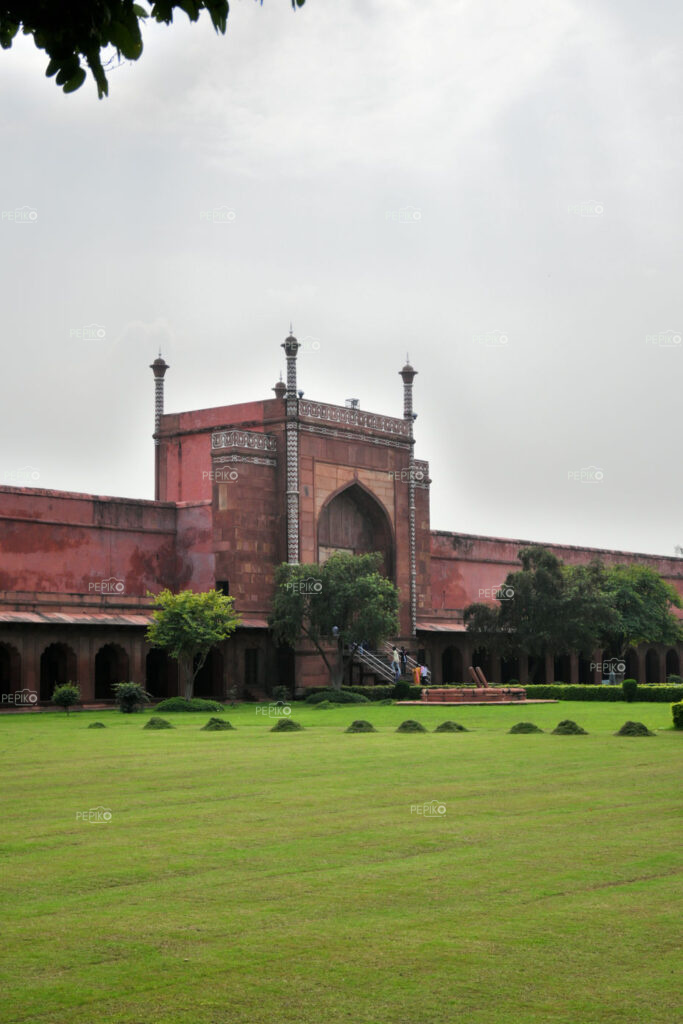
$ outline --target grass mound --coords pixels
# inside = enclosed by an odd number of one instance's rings
[[[335,706],[328,700],[325,700],[318,703],[312,705],[312,710],[326,710]]]
[[[299,723],[290,718],[282,718],[272,727],[270,731],[298,731],[303,730],[303,726]]]
[[[376,703],[380,706],[386,706],[393,705],[394,701],[390,698],[386,698],[379,701]]]
[[[653,736],[656,734],[650,731],[644,724],[639,722],[628,721],[614,734],[618,736]]]
[[[143,728],[152,730],[169,729],[175,728],[172,724],[166,720],[157,716],[152,716],[148,721]]]
[[[223,711],[225,707],[220,703],[212,700],[208,700],[200,698],[193,698],[189,699],[179,696],[175,696],[164,700],[155,706],[155,711],[172,712],[202,712]]]
[[[106,728],[105,724],[97,721],[96,722],[89,723],[88,728],[92,729],[93,728]]]
[[[396,731],[402,733],[409,733],[428,732],[424,725],[417,721],[408,719],[403,722],[397,727]]]
[[[434,732],[465,732],[469,731],[462,725],[450,720],[446,720],[437,726],[434,730]]]
[[[566,735],[587,735],[586,729],[584,729],[575,722],[571,720],[562,720],[552,732],[553,734]]]
[[[365,720],[356,720],[344,731],[347,733],[363,733],[376,732],[376,730],[372,724]]]
[[[533,723],[527,722],[520,722],[510,728],[509,733],[514,734],[542,733],[544,731]]]
[[[343,704],[370,703],[369,698],[351,691],[342,689],[340,690],[323,690],[306,697],[305,703],[314,705],[326,701],[335,704]]]
[[[234,730],[234,728],[229,721],[215,717],[211,717],[207,723],[202,727],[201,731],[215,731]]]

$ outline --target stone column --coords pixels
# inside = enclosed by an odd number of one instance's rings
[[[570,655],[570,679],[569,681],[571,685],[578,685],[579,681],[579,658],[578,653],[572,652]]]
[[[518,658],[519,674],[519,680],[522,685],[529,683],[529,661],[528,654],[524,653],[520,653]]]
[[[297,353],[300,346],[296,338],[291,333],[281,345],[285,350],[287,365],[286,414],[286,466],[287,496],[287,559],[290,564],[297,564],[299,560],[299,454],[297,376],[296,363]]]
[[[160,424],[160,420],[164,410],[164,377],[166,372],[169,367],[162,358],[160,350],[159,357],[149,366],[153,370],[155,387],[155,424],[154,433],[155,455],[155,500],[159,500],[160,496],[159,449],[159,439],[158,435]]]

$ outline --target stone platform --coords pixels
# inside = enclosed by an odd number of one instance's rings
[[[523,687],[515,686],[485,687],[424,687],[422,693],[422,703],[450,703],[454,704],[467,703],[476,703],[503,702],[512,703],[526,700],[526,691]]]

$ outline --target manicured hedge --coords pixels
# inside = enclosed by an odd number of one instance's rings
[[[305,699],[307,704],[317,705],[326,701],[332,704],[344,704],[363,703],[368,702],[367,698],[360,694],[343,689],[338,691],[326,689],[327,690],[317,690],[307,695]]]
[[[194,698],[188,699],[184,697],[176,696],[161,701],[154,708],[155,711],[171,712],[202,712],[223,711],[224,707],[221,703],[211,700],[199,698]]]
[[[671,704],[674,724],[674,727],[678,729],[683,729],[683,699],[682,701]]]
[[[523,684],[529,699],[550,699],[584,701],[616,702],[626,700],[621,686],[584,685],[569,685],[553,684],[545,685]],[[683,700],[683,687],[666,685],[638,685],[634,699],[639,702],[669,702]]]

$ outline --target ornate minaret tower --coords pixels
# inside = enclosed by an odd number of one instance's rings
[[[411,635],[415,636],[417,617],[416,543],[415,474],[414,447],[415,443],[413,429],[416,416],[413,412],[413,398],[412,394],[414,377],[418,374],[410,364],[407,354],[406,364],[400,372],[403,381],[404,391],[404,418],[409,421],[410,434],[409,477],[409,544],[410,566],[410,609]]]
[[[154,432],[155,454],[155,500],[159,500],[160,494],[159,465],[159,439],[158,434],[160,423],[160,419],[163,414],[164,408],[164,377],[166,372],[169,367],[161,356],[161,351],[159,351],[159,355],[149,367],[153,370],[155,387],[155,428]]]
[[[292,333],[290,325],[290,333],[282,345],[285,351],[287,364],[286,405],[286,468],[287,490],[287,544],[288,562],[294,564],[299,563],[299,456],[298,409],[296,358],[300,345]]]

